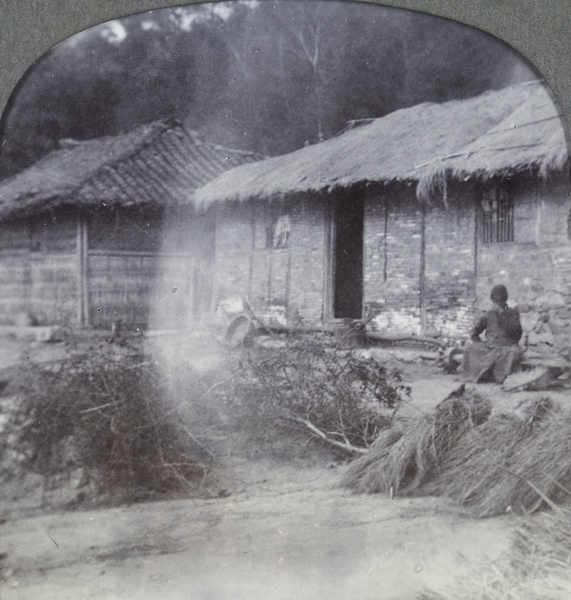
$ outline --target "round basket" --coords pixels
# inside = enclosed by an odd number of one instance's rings
[[[230,347],[236,348],[244,343],[250,335],[253,329],[252,321],[247,315],[241,315],[232,320],[225,333],[224,338],[224,343]]]

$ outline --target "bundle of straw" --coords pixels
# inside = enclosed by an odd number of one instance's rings
[[[532,418],[496,417],[467,434],[453,449],[442,464],[441,477],[431,484],[429,492],[448,495],[471,507],[477,516],[489,516],[509,511],[532,513],[548,507],[552,508],[571,499],[571,416],[561,414],[553,408],[542,413],[543,409]]]
[[[500,415],[489,418],[491,405],[472,391],[466,391],[463,396],[450,398],[439,404],[433,413],[405,421],[400,421],[376,440],[369,453],[351,464],[340,483],[359,492],[448,496],[469,507],[478,518],[507,512],[530,513],[571,501],[571,415],[563,415],[548,397],[530,403],[522,415]]]
[[[457,442],[476,426],[487,419],[491,411],[491,403],[474,392],[465,392],[463,395],[449,398],[438,405],[433,413],[397,423],[390,429],[386,431],[376,440],[368,454],[352,463],[344,474],[341,484],[360,492],[375,493],[386,493],[406,495],[418,492],[424,484],[438,474],[441,463]]]
[[[421,600],[564,600],[571,598],[571,508],[567,507],[526,519],[516,531],[510,552],[500,561],[488,564],[468,578],[464,577],[452,589],[439,591],[427,591],[421,595]]]
[[[472,506],[479,516],[505,511],[510,505],[505,498],[505,492],[497,497],[501,485],[509,485],[511,463],[517,456],[518,449],[522,440],[528,438],[531,432],[530,426],[522,419],[514,415],[502,415],[492,418],[484,424],[465,432],[465,434],[443,459],[438,477],[427,483],[422,490],[428,495],[445,496],[452,497],[464,505]]]

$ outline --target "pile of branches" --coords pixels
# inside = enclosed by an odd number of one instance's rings
[[[193,492],[202,485],[209,470],[210,452],[190,431],[192,420],[188,412],[191,395],[200,395],[202,382],[188,370],[177,379],[177,387],[166,381],[157,362],[143,351],[142,341],[136,336],[126,340],[102,340],[69,352],[64,359],[49,363],[23,365],[14,377],[11,391],[16,399],[15,408],[6,427],[7,434],[0,445],[0,451],[5,463],[10,459],[24,469],[44,476],[46,481],[59,480],[80,469],[82,473],[82,485],[92,490],[93,496],[110,495],[119,500],[131,499],[138,490],[163,493]]]
[[[438,405],[434,413],[406,420],[396,420],[394,426],[382,434],[367,454],[352,463],[344,475],[342,484],[361,492],[412,495],[437,495],[451,497],[480,517],[496,515],[511,511],[528,514],[547,508],[554,508],[571,498],[571,416],[563,414],[548,397],[532,401],[521,414],[490,416],[491,408],[489,401],[468,390],[462,396],[449,398]]]
[[[381,431],[390,426],[393,416],[403,399],[409,397],[410,389],[403,383],[399,370],[387,368],[371,358],[364,357],[356,349],[341,349],[325,335],[290,335],[281,347],[273,350],[269,356],[266,348],[251,349],[238,376],[234,378],[232,394],[237,398],[254,406],[257,416],[271,422],[292,427],[338,450],[351,455],[366,453]]]
[[[486,565],[468,578],[464,577],[452,589],[438,592],[428,591],[421,596],[421,600],[556,600],[561,600],[571,597],[571,507],[561,507],[553,511],[527,519],[516,530],[512,546],[508,554],[499,561]]]

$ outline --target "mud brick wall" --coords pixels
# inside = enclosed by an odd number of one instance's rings
[[[324,291],[327,262],[327,204],[317,199],[298,199],[289,200],[285,205],[269,207],[254,203],[235,206],[220,207],[216,220],[215,285],[217,297],[221,300],[230,297],[243,296],[247,298],[258,316],[270,323],[296,325],[321,323],[324,317]],[[289,214],[291,226],[288,246],[284,248],[266,247],[266,229],[277,210]]]
[[[242,204],[227,204],[215,207],[216,212],[215,241],[215,251],[213,263],[214,275],[213,287],[214,291],[214,303],[219,302],[229,297],[241,296],[248,297],[250,293],[252,248],[252,221],[249,208]]]
[[[371,327],[391,333],[421,334],[420,293],[420,277],[422,208],[415,196],[414,188],[407,186],[388,186],[384,189],[377,189],[368,193],[365,203],[364,226],[364,297],[365,317],[375,317],[371,322]]]
[[[265,323],[285,325],[287,321],[289,247],[279,248],[273,247],[272,238],[268,239],[268,230],[271,230],[274,219],[290,210],[280,203],[273,205],[266,203],[252,203],[249,208],[252,221],[252,269],[249,290],[249,302],[256,313]]]
[[[326,277],[328,266],[328,232],[330,228],[328,199],[324,198],[316,199],[297,200],[292,207],[291,219],[292,227],[290,243],[290,267],[288,317],[292,324],[303,322],[310,323],[321,323],[327,318]]]
[[[541,315],[548,313],[549,331],[540,335],[561,346],[570,344],[571,260],[568,184],[564,178],[547,182],[521,177],[513,185],[515,242],[484,244],[478,228],[477,189],[471,182],[449,185],[446,204],[437,198],[424,209],[424,290],[426,329],[422,331],[421,282],[423,207],[416,198],[414,187],[403,184],[372,188],[366,192],[364,219],[363,257],[364,318],[373,317],[370,326],[388,333],[437,335],[448,344],[467,341],[469,330],[480,311],[488,308],[491,285],[505,282],[510,292],[510,303],[520,307],[524,328],[531,330]],[[282,249],[265,248],[265,216],[251,213],[242,206],[221,210],[217,224],[216,264],[219,294],[248,296],[258,310],[266,311],[268,317],[280,319],[286,314],[289,324],[316,323],[329,319],[330,255],[331,208],[328,197],[307,198],[291,201],[287,206],[291,219],[290,247]]]
[[[244,203],[217,207],[215,236],[216,240],[214,262],[215,274],[214,287],[215,301],[219,302],[238,297],[246,297],[258,317],[270,323],[278,322],[284,325],[287,301],[287,287],[288,249],[267,247],[266,240],[266,230],[271,221],[271,208],[262,203]]]
[[[163,216],[160,211],[126,210],[98,210],[86,215],[87,225],[89,233],[88,238],[89,249],[113,250],[122,251],[140,251],[157,252],[161,250],[161,244],[163,237]]]
[[[474,320],[475,285],[476,219],[475,188],[472,184],[449,185],[445,204],[441,199],[436,199],[426,206],[425,221],[425,279],[426,333],[438,334],[445,343],[466,339]]]
[[[76,240],[76,216],[59,212],[36,219],[7,222],[0,225],[0,325],[66,324],[75,322],[77,306],[78,274]]]
[[[196,301],[193,286],[196,282],[193,276],[195,267],[194,260],[186,256],[175,256],[163,255],[156,258],[156,270],[148,296],[145,300],[147,308],[147,320],[142,322],[147,323],[151,329],[179,329],[190,324],[192,320],[194,305]],[[140,301],[138,302],[139,307],[144,308]],[[131,321],[132,324],[138,321]]]
[[[159,261],[156,255],[159,249],[162,230],[162,218],[158,213],[138,211],[98,211],[87,216],[87,232],[88,246],[87,269],[89,320],[89,325],[98,328],[110,329],[115,322],[120,320],[127,324],[144,326],[148,323],[154,287],[159,271]]]
[[[484,309],[489,306],[489,294],[491,286],[497,283],[506,284],[510,297],[508,303],[519,308],[525,333],[531,345],[561,348],[571,346],[571,315],[568,308],[571,304],[571,245],[569,235],[569,218],[570,210],[569,183],[566,177],[561,176],[544,181],[528,178],[519,180],[513,189],[515,208],[514,242],[502,244],[480,244],[478,258],[477,303],[479,308]],[[539,323],[540,318],[546,322]]]

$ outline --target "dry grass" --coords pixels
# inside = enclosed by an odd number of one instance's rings
[[[470,431],[460,440],[442,462],[440,476],[424,489],[426,493],[450,496],[472,509],[477,516],[488,516],[509,511],[532,513],[568,500],[567,489],[571,489],[571,418],[560,413],[547,398],[530,404],[527,414],[522,417],[514,416],[498,416]]]
[[[467,580],[466,578],[452,589],[439,592],[426,592],[421,596],[422,600],[566,600],[571,597],[571,508],[559,508],[552,512],[527,518],[518,529],[515,534],[511,550],[501,561],[487,565]]]
[[[461,181],[467,177],[475,177],[482,180],[486,180],[496,176],[502,177],[515,172],[537,170],[545,179],[550,172],[563,170],[568,161],[568,150],[561,115],[548,89],[543,86],[537,86],[529,97],[522,99],[521,105],[511,114],[480,137],[458,152],[431,162],[423,171],[419,182],[418,197],[427,199],[442,192],[442,182],[449,178]]]
[[[439,404],[434,413],[398,423],[379,437],[368,454],[350,465],[341,483],[360,492],[408,495],[437,495],[450,497],[471,510],[475,516],[482,517],[512,512],[526,514],[557,506],[571,497],[571,416],[564,414],[547,398],[531,402],[522,415],[502,415],[489,418],[490,404],[472,393],[463,397],[451,398]]]
[[[419,181],[417,195],[421,199],[444,195],[447,178],[454,177],[460,180],[472,175],[482,179],[536,169],[545,177],[549,172],[562,170],[568,159],[567,146],[560,118],[548,90],[542,82],[535,81],[511,86],[472,98],[439,104],[426,103],[400,110],[352,129],[330,140],[281,156],[242,166],[223,174],[197,191],[195,197],[197,205],[205,207],[217,201],[242,201],[252,198],[273,199],[296,193],[327,193],[336,188],[344,188],[368,182]],[[462,123],[462,127],[450,127],[451,122]]]
[[[342,485],[353,488],[359,492],[376,493],[407,494],[418,493],[425,483],[440,475],[440,465],[458,441],[489,416],[491,409],[491,403],[471,391],[460,396],[449,398],[438,405],[433,413],[414,419],[399,421],[389,430],[381,434],[367,455],[357,460],[350,465],[342,480]]]

